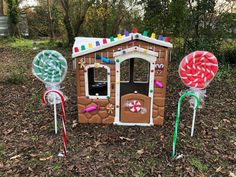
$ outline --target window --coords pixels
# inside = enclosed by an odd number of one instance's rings
[[[120,81],[123,83],[129,82],[130,80],[130,60],[127,60],[123,61],[120,65]]]
[[[134,65],[133,78],[133,82],[136,83],[147,83],[149,80],[149,62],[146,61],[142,59],[138,58],[134,58]]]
[[[126,60],[120,63],[120,79],[121,83],[126,83],[130,82],[137,83],[148,83],[149,79],[149,62],[140,58],[133,58]]]
[[[97,67],[96,67],[93,65],[89,65],[84,68],[88,71],[86,72],[85,73],[85,84],[86,96],[89,96],[89,98],[95,98],[106,99],[108,95],[109,97],[110,95],[110,68],[104,65],[100,65]]]

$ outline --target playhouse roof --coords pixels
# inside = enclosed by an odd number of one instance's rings
[[[147,36],[143,35],[139,33],[131,33],[127,35],[124,35],[118,34],[116,38],[112,37],[110,39],[106,38],[102,38],[82,37],[76,37],[75,40],[73,47],[72,56],[72,58],[75,58],[81,56],[101,50],[111,47],[128,42],[134,40],[139,40],[169,48],[172,48],[173,46],[170,42],[166,42],[163,37],[163,35],[161,39],[160,36],[157,40],[152,34],[152,37],[151,38]]]

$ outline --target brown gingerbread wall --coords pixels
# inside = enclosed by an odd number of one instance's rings
[[[79,123],[105,123],[110,124],[114,122],[115,110],[115,76],[116,72],[115,69],[115,65],[105,63],[95,59],[95,53],[101,56],[107,57],[114,60],[113,53],[121,49],[125,49],[134,46],[139,46],[148,49],[152,48],[152,50],[159,53],[159,57],[155,63],[164,64],[164,69],[161,73],[155,72],[155,79],[164,84],[164,88],[160,88],[154,87],[153,113],[154,125],[162,125],[164,118],[164,109],[166,90],[166,86],[168,63],[168,55],[169,51],[168,48],[156,45],[141,41],[135,40],[136,41],[129,42],[89,54],[77,58],[76,76],[77,74],[77,95],[78,111]],[[90,99],[86,98],[85,93],[85,85],[84,70],[79,63],[82,58],[86,59],[85,60],[85,66],[89,64],[94,64],[95,62],[100,63],[109,67],[110,67],[110,75],[111,83],[110,81],[111,94],[109,99]],[[83,109],[88,106],[93,106],[91,105],[95,105],[99,107],[99,109],[92,111],[88,113],[82,113]],[[114,108],[111,113],[107,108],[108,104],[112,104]]]

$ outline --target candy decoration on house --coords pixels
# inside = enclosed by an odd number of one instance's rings
[[[196,101],[194,106],[194,110],[198,110],[197,109],[200,103],[200,99],[199,99],[198,95],[194,94],[196,93],[190,92],[186,92],[188,93],[184,93],[183,96],[182,94],[178,102],[178,107],[177,109],[176,120],[174,133],[173,140],[172,154],[172,158],[174,158],[175,157],[176,147],[177,140],[178,128],[180,120],[180,111],[182,103],[184,98],[190,96],[194,97]],[[195,117],[195,114],[194,115]]]
[[[136,112],[134,113],[141,111],[141,105],[140,101],[136,100],[131,100],[128,105],[129,109],[131,112]]]
[[[90,107],[86,107],[83,111],[84,112],[90,112],[95,110],[99,108],[96,106],[88,106]]]
[[[80,66],[80,68],[84,68],[86,63],[85,62],[84,58],[81,58],[79,62],[78,63]]]
[[[66,131],[66,121],[65,108],[64,104],[65,106],[65,99],[63,93],[57,90],[49,90],[45,92],[43,96],[43,103],[46,105],[47,104],[46,97],[48,94],[53,93],[57,94],[60,97],[61,101],[62,119],[63,130],[62,131],[63,137],[64,153],[63,155],[66,157],[67,155],[67,146]]]
[[[113,114],[114,110],[114,108],[113,104],[109,103],[106,108],[108,113],[109,114]]]
[[[45,84],[47,90],[44,94],[43,101],[46,103],[45,99],[47,98],[47,102],[52,105],[54,105],[54,118],[55,134],[57,134],[57,112],[56,105],[61,103],[62,109],[63,110],[65,110],[64,105],[65,96],[63,94],[60,90],[60,83],[64,80],[67,70],[67,62],[65,58],[58,52],[53,50],[44,50],[37,54],[32,63],[32,71],[35,76]],[[65,124],[65,120],[63,120],[62,123]],[[65,118],[65,111],[63,111],[64,116]],[[64,156],[66,156],[66,154],[64,151]],[[65,133],[63,133],[63,137]]]
[[[101,56],[97,54],[96,55],[96,59],[101,60],[103,62],[110,64],[114,64],[113,60],[112,62],[111,59]]]
[[[163,88],[164,87],[162,83],[156,80],[154,80],[155,86],[157,86],[159,88]]]
[[[158,73],[161,73],[164,69],[164,64],[159,64],[158,62],[158,65],[157,63],[155,68]]]

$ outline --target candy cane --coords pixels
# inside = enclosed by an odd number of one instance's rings
[[[65,100],[63,95],[60,91],[56,90],[49,90],[45,92],[42,99],[44,104],[46,105],[47,101],[46,100],[46,96],[50,93],[52,92],[55,93],[60,96],[61,100],[62,116],[63,132],[63,137],[64,151],[64,155],[66,158],[67,154],[67,146],[66,131],[66,124],[65,126],[66,122],[65,107]]]
[[[210,82],[213,79],[217,72],[218,68],[218,62],[216,58],[212,53],[204,51],[196,51],[191,53],[182,59],[179,69],[179,74],[181,78],[182,81],[188,86],[193,88],[204,89]]]
[[[192,96],[195,97],[196,101],[194,107],[194,111],[197,110],[198,107],[200,103],[200,100],[198,96],[193,92],[188,92],[182,95],[181,96],[178,102],[178,105],[176,117],[176,121],[174,133],[173,140],[172,156],[172,159],[175,155],[176,147],[177,137],[178,129],[180,118],[180,111],[182,102],[184,98],[188,96]],[[194,116],[196,113],[195,111]]]

